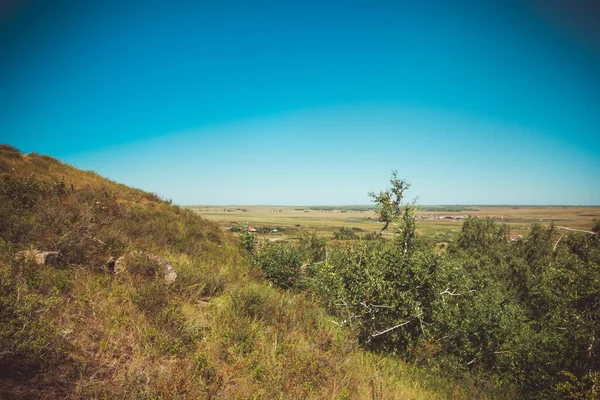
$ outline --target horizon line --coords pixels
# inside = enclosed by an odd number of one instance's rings
[[[178,204],[179,206],[186,207],[370,207],[375,208],[379,206],[370,204],[323,204],[301,205],[289,205],[267,204]],[[600,207],[600,204],[595,205],[569,204],[421,204],[416,207]]]

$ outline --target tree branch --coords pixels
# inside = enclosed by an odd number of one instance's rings
[[[408,324],[412,320],[408,320],[392,327],[375,333],[369,336],[367,341],[370,341],[371,339],[389,332],[393,330]]]

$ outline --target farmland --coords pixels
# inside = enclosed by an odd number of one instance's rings
[[[300,229],[314,230],[322,237],[333,238],[333,233],[343,227],[351,229],[359,235],[381,231],[382,224],[377,221],[375,209],[372,205],[347,206],[209,206],[198,205],[188,207],[206,218],[218,223],[222,229],[227,230],[248,224],[258,229],[259,236],[266,236],[272,241],[292,239]],[[592,227],[594,219],[600,219],[600,206],[590,207],[568,206],[477,206],[421,206],[417,214],[417,229],[420,234],[432,237],[440,241],[452,240],[462,227],[462,217],[472,215],[481,218],[491,217],[500,223],[509,225],[513,235],[525,235],[535,222],[548,227],[552,222],[557,226],[583,230],[588,230]]]

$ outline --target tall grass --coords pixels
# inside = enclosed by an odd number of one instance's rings
[[[219,230],[216,225],[153,195],[106,180],[93,173],[80,171],[51,158],[32,154],[26,156],[10,146],[0,146],[0,398],[63,398],[216,399],[245,398],[269,399],[320,398],[324,399],[401,398],[443,398],[453,391],[451,384],[439,383],[429,375],[399,361],[365,352],[357,347],[354,332],[338,327],[309,295],[275,289],[263,280],[260,271],[249,265],[239,252],[237,240]],[[173,284],[166,285],[159,274],[112,273],[113,260],[134,250],[167,258],[179,276]],[[15,258],[16,252],[28,249],[59,251],[59,261],[53,265],[39,265],[31,260]]]

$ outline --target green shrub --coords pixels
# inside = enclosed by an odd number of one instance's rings
[[[243,226],[231,226],[228,230],[234,233],[238,233],[248,229]]]
[[[396,354],[456,376],[470,376],[505,388],[506,393],[519,393],[526,398],[594,398],[600,377],[600,349],[598,316],[600,312],[600,241],[596,235],[569,234],[561,242],[554,228],[534,225],[525,239],[514,243],[507,240],[509,228],[490,219],[467,218],[457,239],[443,255],[436,249],[435,242],[416,236],[414,206],[400,207],[400,201],[407,186],[393,175],[394,189],[372,195],[376,200],[387,205],[378,211],[384,223],[398,223],[394,240],[340,243],[328,248],[325,262],[311,249],[310,241],[298,245],[268,244],[253,257],[268,279],[283,288],[308,288],[320,298],[337,317],[340,325],[350,326],[364,345],[376,351]],[[353,239],[356,235],[351,229],[343,228],[335,234],[337,239]]]
[[[265,278],[282,288],[301,287],[304,274],[302,253],[296,246],[283,244],[269,243],[255,256],[255,262],[259,265],[263,272]]]
[[[344,227],[340,227],[339,231],[333,233],[334,239],[339,240],[355,240],[359,239],[359,237],[355,232],[354,230],[349,228]]]
[[[308,264],[324,261],[326,257],[326,242],[325,238],[319,237],[315,231],[306,230],[302,230],[299,235],[299,244],[298,249],[304,262]]]
[[[368,241],[379,240],[383,240],[383,237],[379,234],[375,232],[368,232],[361,237],[362,240]]]
[[[240,246],[242,250],[248,253],[253,253],[255,249],[257,244],[257,240],[256,235],[250,232],[248,232],[244,230],[238,234],[240,241]]]

